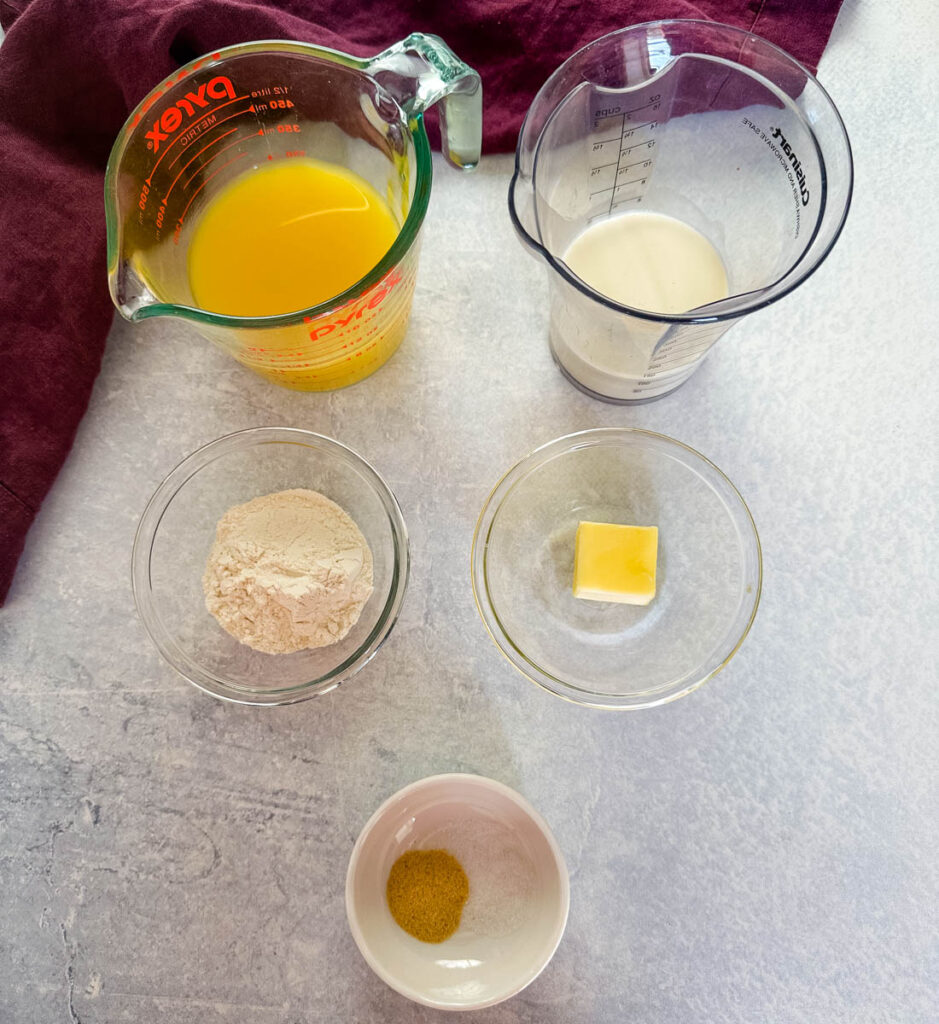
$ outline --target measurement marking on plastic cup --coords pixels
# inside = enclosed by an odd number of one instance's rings
[[[624,122],[624,132],[622,138],[630,137],[633,132],[641,128],[650,126],[654,127],[658,124],[655,120],[638,124],[633,124],[630,122],[631,127],[626,131]]]
[[[611,205],[611,212],[619,207],[619,206],[634,202],[639,203],[643,199],[642,195],[638,195],[622,199],[618,199]]]
[[[643,178],[633,179],[617,184],[606,189],[601,190],[589,194],[591,198],[596,195],[604,194],[605,192],[612,191],[625,187],[629,185],[638,183],[645,184],[647,179],[644,176]]]
[[[599,122],[618,118],[622,121],[641,111],[648,109],[658,109],[661,101],[661,95],[657,94],[649,98],[647,102],[636,107],[630,108],[624,111],[615,108],[608,111],[597,111],[594,116],[595,127],[599,127]]]
[[[677,352],[685,352],[693,349],[701,343],[702,339],[708,341],[716,329],[714,325],[708,325],[692,333],[686,329],[670,339],[665,340],[653,355],[653,362],[661,358],[663,354],[667,357]]]
[[[659,353],[655,354],[650,364],[650,368],[666,364],[674,356],[679,355],[684,359],[691,353],[695,352],[702,344],[702,340],[706,346],[710,340],[699,335],[693,339],[683,339],[665,343]]]
[[[663,342],[654,353],[648,365],[647,374],[659,378],[664,374],[676,372],[697,361],[707,353],[721,332],[720,325],[709,324],[704,326],[692,335],[679,333],[674,337]]]
[[[681,329],[678,335],[664,341],[662,347],[669,346],[676,348],[683,348],[695,345],[702,337],[708,338],[717,329],[717,325],[711,323],[693,327],[685,327]]]
[[[657,375],[671,370],[673,366],[680,367],[694,361],[711,347],[711,340],[706,340],[703,342],[699,341],[694,349],[684,349],[680,351],[667,350],[662,359],[650,362],[648,366],[649,375]]]
[[[617,205],[630,202],[641,202],[642,192],[648,183],[648,174],[625,180],[620,179],[623,174],[638,167],[652,171],[655,140],[649,137],[658,127],[658,119],[649,116],[661,107],[661,94],[655,94],[642,104],[622,111],[615,107],[593,110],[592,129],[609,131],[618,120],[619,135],[588,140],[590,151],[604,162],[590,165],[588,175],[590,179],[609,180],[609,168],[615,167],[610,184],[589,192],[589,199],[609,195],[609,204],[606,211],[608,217]],[[604,158],[607,154],[606,147],[619,142],[616,162]],[[622,191],[636,185],[641,191],[639,195],[623,196]],[[637,154],[644,149],[647,159],[630,159],[630,154]]]
[[[710,345],[698,353],[692,358],[683,360],[675,365],[666,366],[662,369],[657,369],[650,366],[641,376],[642,382],[648,384],[662,385],[690,373],[695,363],[700,361],[708,352]]]
[[[614,185],[611,189],[610,204],[608,210],[608,214],[612,214],[613,202],[613,196],[615,192],[615,187],[620,171],[620,164],[623,155],[622,150],[622,142],[623,138],[621,134],[620,142],[621,146],[618,155],[616,165],[616,169],[614,173]],[[627,114],[623,113],[621,123],[621,132],[625,126],[626,118]]]
[[[625,186],[631,184],[638,183],[645,184],[647,179],[647,175],[643,175],[638,178],[629,180],[622,182],[617,181],[614,185],[590,193],[590,198]],[[647,159],[619,166],[617,171],[617,175],[633,168],[640,167],[647,170],[651,170],[652,164],[652,159]],[[595,176],[598,170],[615,165],[610,163],[591,171],[591,176]]]
[[[708,351],[713,343],[713,338],[699,339],[693,348],[670,349],[664,353],[663,358],[659,361],[650,363],[649,368],[653,371],[667,370],[674,366],[682,366],[697,359],[703,354]]]
[[[627,116],[634,114],[640,111],[651,107],[657,109],[660,102],[660,94],[653,97],[646,103],[626,111]]]

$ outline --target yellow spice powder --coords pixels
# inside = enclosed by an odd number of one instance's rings
[[[393,918],[402,929],[422,942],[439,943],[450,937],[458,928],[463,908],[469,894],[469,883],[466,874],[458,860],[444,849],[408,851],[399,857],[391,868],[386,887],[386,899]]]

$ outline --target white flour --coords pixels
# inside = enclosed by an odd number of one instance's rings
[[[356,623],[373,589],[373,566],[371,550],[358,527],[343,509],[320,493],[299,488],[265,495],[230,509],[219,522],[203,579],[206,607],[224,629],[247,646],[268,653],[287,653],[334,644],[343,638]]]

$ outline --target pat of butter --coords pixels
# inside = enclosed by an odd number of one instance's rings
[[[573,593],[576,598],[640,605],[647,605],[655,595],[658,527],[643,527],[581,521],[578,527],[575,542]]]

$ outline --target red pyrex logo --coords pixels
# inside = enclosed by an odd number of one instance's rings
[[[153,122],[153,128],[145,133],[149,148],[155,153],[159,150],[161,141],[165,140],[183,124],[183,111],[190,119],[196,112],[197,108],[204,108],[209,105],[210,100],[227,98],[232,100],[236,98],[232,82],[226,76],[218,76],[200,85],[196,91],[189,91],[184,98],[177,100],[174,105],[164,110],[161,116]]]
[[[402,276],[396,268],[391,271],[376,285],[371,294],[366,294],[360,302],[359,306],[346,315],[330,323],[317,325],[308,332],[311,340],[315,341],[340,327],[345,327],[353,321],[361,318],[366,311],[374,309],[381,304],[397,284],[402,281]],[[306,323],[316,322],[308,317],[304,317]]]

